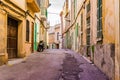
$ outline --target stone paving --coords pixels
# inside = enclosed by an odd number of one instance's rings
[[[79,64],[79,67],[81,70],[78,75],[79,77],[79,79],[77,80],[109,80],[107,76],[103,73],[93,64],[88,60],[82,56],[81,57],[80,53],[75,53],[75,52],[70,50],[66,50],[65,53],[67,53],[73,56],[75,56],[73,57],[77,60],[77,64]],[[71,66],[67,66],[65,67],[69,67]]]
[[[20,62],[16,63],[16,60],[14,65],[6,65],[0,66],[0,80],[108,80],[107,76],[100,71],[96,66],[90,63],[86,60],[81,55],[70,50],[62,50],[52,49],[54,50],[48,49],[41,53],[37,52],[37,53],[32,54]]]
[[[78,77],[79,72],[83,71],[83,70],[79,68],[79,65],[77,61],[74,57],[75,56],[69,55],[71,54],[66,54],[66,56],[64,60],[63,61],[62,67],[63,65],[62,73],[59,80],[79,80],[79,75]]]

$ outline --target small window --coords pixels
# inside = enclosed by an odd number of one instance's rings
[[[97,38],[102,38],[103,37],[102,32],[102,0],[97,0]]]
[[[90,26],[90,17],[88,17],[87,20],[87,27]]]
[[[81,31],[83,31],[83,12],[81,15]]]
[[[90,36],[91,38],[90,33],[90,17],[91,19],[90,15],[88,15],[90,13],[90,1],[87,5],[87,14],[88,16],[87,15],[86,21],[87,28],[86,31],[86,42],[87,46],[90,46]],[[88,51],[87,50],[87,52],[88,52]]]
[[[26,41],[29,42],[29,20],[26,20]]]
[[[90,10],[90,1],[87,6],[87,14]]]

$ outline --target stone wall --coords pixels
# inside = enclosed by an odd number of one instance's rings
[[[115,45],[113,44],[108,44],[102,45],[101,44],[93,46],[95,47],[94,54],[94,64],[102,71],[108,76],[110,80],[114,80],[114,73],[115,69],[114,71],[115,61]]]

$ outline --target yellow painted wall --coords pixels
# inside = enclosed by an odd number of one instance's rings
[[[90,23],[91,27],[90,25],[91,29],[91,45],[92,45],[96,44],[97,38],[97,31],[96,33],[97,29],[97,0],[90,0],[91,2],[90,1],[91,5],[91,15],[90,13],[91,19],[91,25]],[[95,15],[96,15],[96,16],[95,17]]]
[[[31,45],[32,45],[32,41],[31,41],[32,40],[32,23],[34,23],[34,19],[28,15],[26,18],[26,20],[29,20],[29,29],[30,29],[30,32],[29,32],[29,42],[26,41],[26,27],[25,27],[25,35],[24,36],[25,36],[25,44],[24,45],[25,45],[25,53],[26,53],[26,56],[30,55],[31,54],[32,46]],[[29,10],[31,15],[34,17],[34,13],[31,7],[27,7],[27,10]],[[26,25],[25,26],[26,26]]]
[[[114,21],[115,15],[115,9],[114,5],[115,7],[114,1],[116,0],[112,0],[106,1],[108,0],[103,0],[103,29],[104,41],[103,39],[104,42],[102,43],[115,43],[115,19]]]
[[[115,26],[116,32],[115,30],[116,35],[115,42],[115,80],[120,80],[120,0],[115,0]]]
[[[85,9],[82,10],[83,16],[83,45],[86,45],[86,16]]]
[[[9,16],[18,21],[19,25],[18,23],[18,57],[23,57],[23,54],[25,54],[23,41],[24,39],[23,35],[24,37],[23,33],[24,35],[24,29],[23,28],[25,27],[23,27],[25,23],[24,22],[24,17],[20,15],[19,15],[13,11],[12,12],[9,8],[5,7],[4,6],[4,5],[2,6],[0,6],[0,8],[3,8],[3,6],[5,10],[8,11],[6,12],[4,10],[0,10],[0,27],[1,25],[0,30],[0,37],[1,35],[0,42],[1,42],[0,45],[0,58],[2,57],[2,59],[5,59],[3,60],[0,59],[0,61],[0,63],[5,62],[3,63],[7,62],[8,57],[7,54],[7,19]],[[4,1],[3,1],[6,5],[10,5],[9,6],[22,14],[25,14],[17,9],[19,8],[17,8],[13,7],[11,4],[7,3]],[[7,12],[10,12],[8,13]]]
[[[18,6],[24,10],[26,10],[26,0],[9,0],[11,1]]]
[[[3,6],[5,5],[1,6],[0,5],[0,9],[4,8],[7,12],[3,11],[5,10],[0,10],[0,37],[1,35],[0,42],[0,66],[2,61],[4,63],[7,62],[8,57],[7,54],[7,17],[9,17],[9,16],[14,19],[18,21],[18,57],[24,57],[30,54],[31,52],[31,45],[32,29],[32,21],[34,24],[34,19],[32,18],[28,15],[25,17],[25,14],[24,12],[12,5],[4,0],[3,1],[3,2],[15,10],[19,12],[19,13],[24,15],[24,16],[18,15],[20,14],[15,13],[15,11],[13,11],[6,7]],[[14,3],[16,3],[21,9],[26,10],[26,0],[23,0],[19,2],[19,0],[9,0],[12,1]],[[28,27],[30,27],[29,42],[26,42],[26,20],[27,18],[30,22],[30,26]],[[27,8],[30,12],[30,13],[34,18],[34,13],[31,8]]]
[[[25,44],[25,32],[26,20],[23,18],[22,17],[18,23],[18,57],[25,57],[26,54],[25,49],[24,42]]]
[[[0,64],[1,65],[4,63],[6,63],[8,58],[7,53],[6,46],[7,48],[6,42],[7,44],[7,36],[6,38],[7,34],[7,30],[6,32],[7,27],[6,24],[7,24],[6,19],[7,19],[7,15],[4,11],[0,11],[0,37],[1,35],[0,40],[0,61],[1,59]]]

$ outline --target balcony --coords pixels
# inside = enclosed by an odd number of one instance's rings
[[[47,16],[47,9],[45,7],[41,7],[41,18],[44,22],[46,20]]]
[[[40,1],[38,0],[27,0],[27,3],[29,7],[31,7],[34,12],[40,12]]]

